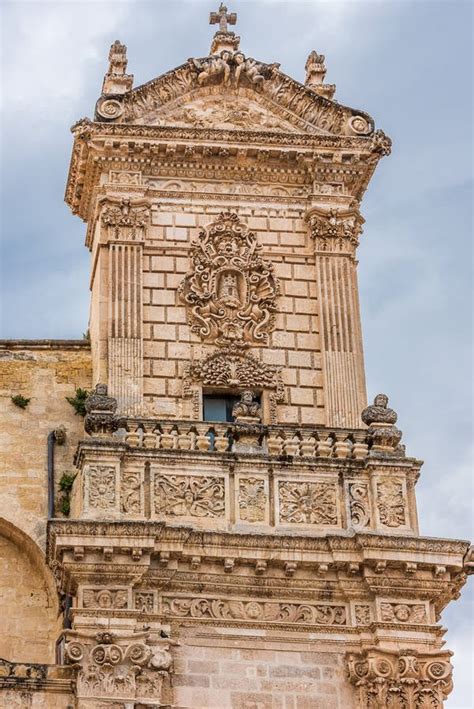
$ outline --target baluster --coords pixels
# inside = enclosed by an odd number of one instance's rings
[[[138,447],[140,441],[140,437],[137,431],[139,426],[137,422],[132,423],[128,423],[127,432],[125,438],[125,443],[131,447]]]
[[[199,425],[200,426],[196,426],[198,434],[196,440],[196,446],[198,450],[203,451],[207,451],[210,449],[211,441],[210,437],[207,435],[208,431],[208,427]]]
[[[143,440],[143,447],[147,449],[154,449],[157,444],[157,438],[154,432],[155,422],[148,422],[143,424],[144,431]]]
[[[178,440],[177,441],[179,450],[191,450],[193,441],[191,432],[180,432],[178,436]]]
[[[333,441],[329,436],[324,440],[320,439],[318,442],[317,451],[317,456],[322,457],[329,457],[331,454],[331,450]]]
[[[352,452],[353,457],[357,459],[366,459],[368,452],[368,445],[366,441],[367,432],[365,431],[354,432],[354,443],[353,447]]]
[[[284,450],[286,455],[290,456],[294,456],[298,455],[299,449],[300,441],[296,434],[291,438],[284,440]]]
[[[168,428],[162,431],[160,443],[162,449],[169,450],[173,449],[174,443],[174,438],[170,429],[170,427],[166,427]]]
[[[347,437],[347,433],[342,433],[338,432],[336,435],[336,440],[334,446],[334,454],[336,458],[345,458],[350,457],[351,453],[351,443]]]
[[[316,439],[312,436],[309,437],[302,440],[300,445],[301,457],[314,457],[316,454]]]
[[[215,433],[214,446],[216,451],[221,452],[226,452],[229,447],[229,439],[227,429],[224,429],[215,427]]]
[[[282,437],[277,434],[272,434],[268,437],[267,442],[268,454],[271,456],[277,456],[282,454],[283,446],[283,441]]]

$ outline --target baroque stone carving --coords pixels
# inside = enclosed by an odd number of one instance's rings
[[[369,625],[371,621],[371,613],[370,606],[366,605],[355,605],[354,608],[355,621],[357,625]]]
[[[279,502],[279,515],[281,523],[328,525],[338,525],[338,519],[336,497],[336,488],[334,484],[321,482],[287,481],[280,481],[278,486]]]
[[[348,487],[350,516],[351,524],[355,527],[362,528],[370,526],[370,505],[368,487],[366,483],[350,483]]]
[[[143,613],[153,613],[154,609],[154,596],[153,592],[144,592],[138,591],[134,593],[134,608],[139,611]]]
[[[119,428],[121,424],[120,420],[115,414],[117,407],[117,400],[107,395],[107,385],[98,383],[93,391],[87,398],[85,402],[86,415],[84,421],[84,427],[86,432],[91,435],[106,436],[111,434]]]
[[[116,470],[114,466],[100,465],[88,466],[86,473],[87,479],[88,499],[89,507],[104,510],[116,508]]]
[[[385,622],[414,624],[427,623],[426,607],[422,604],[394,603],[385,602],[380,604],[380,612],[381,620]]]
[[[212,342],[222,346],[234,345],[242,347],[251,344],[268,344],[269,334],[274,328],[276,300],[279,293],[279,284],[273,273],[273,265],[258,255],[262,247],[256,242],[255,234],[247,229],[236,214],[223,211],[214,222],[200,232],[199,237],[192,245],[191,252],[193,270],[187,274],[179,290],[188,310],[188,321],[192,331],[199,335],[203,341]]]
[[[305,86],[313,90],[319,95],[329,99],[333,98],[335,91],[335,85],[324,84],[324,79],[326,74],[325,57],[324,55],[319,55],[314,49],[308,56],[305,66],[306,75],[305,82]]]
[[[67,635],[68,641],[65,648],[66,662],[75,666],[77,670],[77,697],[111,698],[132,701],[136,699],[151,699],[160,703],[164,687],[164,683],[168,681],[172,663],[172,659],[169,649],[169,643],[163,642],[156,646],[147,645],[148,633],[137,633],[133,636],[123,637],[111,632],[98,632],[93,639],[90,634],[70,630]]]
[[[113,240],[124,240],[139,241],[143,239],[145,227],[149,224],[150,211],[147,200],[115,199],[109,197],[101,199],[103,207],[101,215],[102,224],[109,228],[109,238]]]
[[[264,480],[260,478],[250,477],[248,478],[239,478],[238,496],[239,516],[241,520],[251,522],[261,522],[265,520],[265,510],[266,506],[265,485]]]
[[[160,515],[179,517],[185,516],[217,518],[225,516],[225,496],[224,477],[171,475],[167,477],[157,475],[155,479],[154,492],[155,496],[154,503],[156,513]]]
[[[237,87],[245,77],[246,83],[259,87],[266,79],[271,77],[273,72],[280,66],[275,63],[271,65],[260,63],[250,57],[246,57],[242,52],[225,49],[219,53],[201,59],[191,58],[189,61],[196,72],[198,84],[203,85],[212,82],[221,82],[225,87],[230,85]]]
[[[338,210],[332,209],[327,214],[316,210],[312,210],[307,214],[306,218],[310,225],[310,232],[315,244],[316,250],[340,253],[344,252],[354,255],[359,242],[359,237],[362,230],[361,225],[363,220],[355,213],[344,215],[340,214]]]
[[[388,527],[397,527],[406,525],[405,501],[403,491],[403,486],[401,482],[387,478],[377,483],[377,504],[380,523]]]
[[[162,598],[163,615],[173,617],[203,619],[207,618],[253,622],[316,625],[347,625],[347,614],[346,607],[342,605],[318,605],[306,603],[297,604],[284,602],[266,602],[203,598],[179,598],[166,597]]]
[[[104,610],[111,609],[124,609],[128,607],[128,592],[124,589],[115,590],[111,589],[83,589],[83,608],[99,608]]]
[[[441,709],[444,701],[452,689],[452,669],[449,652],[433,653],[419,653],[415,650],[390,651],[375,649],[371,649],[359,654],[349,654],[346,659],[349,681],[358,688],[359,709],[379,709],[384,706],[393,709]]]
[[[397,449],[403,433],[395,426],[398,417],[396,412],[388,407],[388,397],[384,394],[378,394],[374,399],[374,403],[363,410],[361,416],[363,422],[369,426],[368,435],[372,443],[372,451],[384,453],[385,452],[391,453],[394,451],[403,452]]]
[[[142,512],[141,501],[141,474],[138,472],[123,472],[121,479],[121,487],[120,491],[121,505],[122,512],[134,514],[139,514]]]

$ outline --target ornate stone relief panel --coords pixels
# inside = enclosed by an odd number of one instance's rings
[[[331,482],[298,480],[278,480],[278,516],[280,524],[303,525],[336,526],[340,525],[340,518],[338,502],[338,493],[336,484]]]
[[[348,624],[347,610],[345,605],[280,602],[264,602],[252,600],[230,600],[226,598],[186,597],[170,597],[164,596],[162,600],[162,613],[167,617],[174,618],[213,619],[254,623],[294,625],[321,625],[344,626]]]
[[[83,497],[86,510],[105,513],[115,511],[117,508],[118,495],[117,482],[117,468],[113,465],[89,465],[85,467],[83,481],[84,489],[84,493]]]
[[[188,322],[192,332],[198,334],[203,341],[225,346],[247,347],[251,344],[267,344],[271,332],[274,328],[276,301],[280,289],[271,263],[260,256],[261,247],[257,242],[254,233],[248,230],[235,213],[222,212],[216,220],[200,232],[199,237],[191,246],[193,270],[187,274],[179,289],[180,294],[187,308]]]
[[[381,621],[389,623],[414,624],[425,624],[429,623],[429,609],[426,603],[420,603],[393,601],[383,601],[379,603],[379,609],[378,614]]]
[[[104,610],[115,609],[127,609],[129,606],[128,591],[126,588],[122,589],[107,589],[101,588],[97,589],[89,588],[84,588],[82,591],[82,606],[89,609],[91,608]]]
[[[143,472],[139,470],[130,470],[126,471],[122,471],[121,477],[120,498],[120,506],[121,512],[130,515],[135,515],[139,516],[143,514],[144,507],[143,492]]]
[[[236,477],[236,489],[238,517],[239,521],[253,523],[264,522],[268,523],[268,513],[269,499],[268,480],[261,477],[249,475],[240,475]]]
[[[400,479],[384,478],[376,482],[376,498],[377,508],[380,526],[394,529],[408,526],[408,516],[406,497],[405,483]]]
[[[371,524],[371,513],[369,489],[369,484],[365,482],[351,482],[347,484],[346,492],[348,503],[350,525],[357,529],[369,528]]]
[[[193,476],[185,475],[161,475],[155,471],[153,501],[155,514],[161,517],[221,518],[226,516],[226,492],[225,479],[221,477],[200,475]]]

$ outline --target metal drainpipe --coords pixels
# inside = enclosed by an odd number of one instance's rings
[[[54,472],[54,452],[55,442],[59,445],[63,445],[65,441],[65,428],[61,425],[60,427],[52,431],[48,434],[47,441],[48,474],[48,519],[52,519],[54,516],[54,506],[55,502],[54,487],[55,483]]]

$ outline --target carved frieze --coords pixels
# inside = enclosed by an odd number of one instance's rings
[[[387,478],[378,481],[376,485],[377,493],[377,504],[379,519],[381,524],[387,527],[394,528],[407,525],[404,487],[402,481]]]
[[[334,526],[338,524],[337,497],[336,487],[334,483],[298,481],[279,481],[278,486],[279,510],[279,518],[281,523],[322,525],[327,526]]]
[[[153,592],[136,591],[134,592],[133,601],[135,610],[137,610],[143,613],[147,613],[149,614],[154,612],[154,596]]]
[[[369,625],[371,621],[371,610],[369,605],[362,605],[356,604],[354,607],[354,614],[355,624],[359,626]]]
[[[199,237],[191,246],[193,270],[187,274],[179,289],[180,294],[187,307],[188,321],[192,331],[200,336],[203,341],[223,346],[235,345],[241,347],[257,344],[267,344],[275,322],[276,299],[279,293],[279,284],[273,273],[273,265],[260,256],[261,246],[257,243],[255,234],[247,229],[236,214],[223,211],[214,222],[200,232]]]
[[[343,626],[347,624],[347,613],[345,605],[278,602],[270,602],[235,600],[202,597],[190,598],[162,597],[162,612],[166,617],[182,618],[231,620],[249,622],[313,625],[330,625]]]
[[[82,604],[84,608],[94,608],[106,610],[115,609],[126,609],[128,606],[128,591],[125,589],[96,589],[84,588],[82,594]]]
[[[380,605],[380,619],[384,622],[396,623],[419,624],[427,623],[428,621],[426,608],[425,604],[402,603],[388,602],[382,602]]]
[[[225,483],[223,477],[203,476],[170,475],[165,477],[157,474],[155,478],[154,489],[154,508],[156,514],[162,516],[180,517],[219,518],[225,516]]]
[[[379,709],[384,706],[394,709],[441,709],[444,701],[452,689],[452,669],[449,652],[429,653],[420,653],[415,650],[388,651],[376,649],[371,649],[359,654],[349,654],[346,659],[348,676],[351,683],[358,688],[358,709]]]

